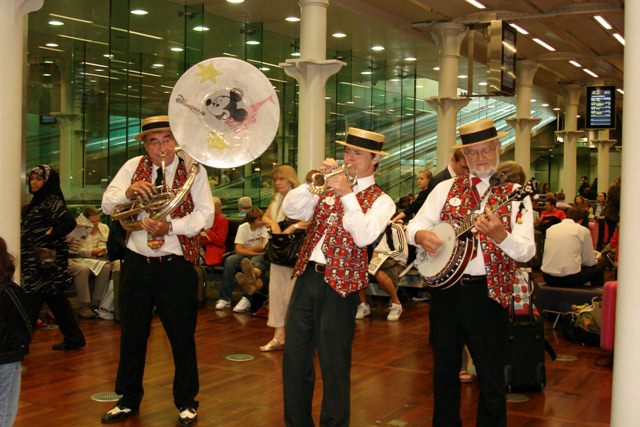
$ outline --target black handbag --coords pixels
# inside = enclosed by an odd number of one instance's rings
[[[305,230],[297,230],[292,233],[286,233],[272,234],[265,248],[265,258],[271,263],[284,266],[293,267],[298,259],[306,234]],[[287,227],[281,227],[281,229],[285,229]]]

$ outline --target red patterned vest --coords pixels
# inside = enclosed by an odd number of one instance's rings
[[[321,197],[316,206],[312,221],[307,231],[307,235],[298,260],[294,268],[293,276],[299,276],[303,272],[314,248],[325,234],[322,250],[327,262],[324,274],[325,281],[339,294],[344,297],[353,292],[358,291],[368,285],[368,260],[367,247],[360,248],[355,243],[351,234],[344,229],[342,224],[343,208],[340,198],[333,190],[329,190]],[[355,194],[364,214],[370,209],[375,201],[384,192],[375,184]]]
[[[502,306],[507,308],[513,291],[514,273],[517,265],[515,261],[502,251],[494,241],[490,239],[483,233],[477,233],[482,248],[488,287],[489,297],[495,300]],[[441,213],[441,220],[446,221],[462,221],[467,219],[472,211],[478,209],[474,204],[470,182],[467,175],[455,178]],[[506,183],[498,186],[491,187],[486,206],[492,210],[507,198],[514,185]],[[511,202],[494,212],[503,221],[506,231],[511,232],[510,218],[511,214]],[[461,201],[454,206],[450,204],[451,198],[456,198]]]
[[[198,235],[190,237],[182,235],[178,235],[184,257],[193,264],[197,264],[199,260],[200,250]],[[152,169],[153,163],[148,155],[143,155],[132,177],[131,182],[144,181],[151,183]],[[188,177],[188,172],[184,163],[184,160],[176,156],[179,161],[177,166],[172,185],[172,189],[177,190],[181,189]],[[170,214],[171,218],[181,218],[194,211],[194,203],[190,192],[182,203]]]

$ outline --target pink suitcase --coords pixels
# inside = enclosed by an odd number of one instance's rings
[[[616,301],[617,281],[610,281],[605,283],[603,289],[602,300],[601,329],[600,346],[602,350],[613,352],[615,333],[615,323]]]

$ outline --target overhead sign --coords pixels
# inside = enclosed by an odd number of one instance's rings
[[[586,108],[586,129],[615,129],[615,114],[616,116],[615,102],[616,86],[588,86],[586,99],[587,103]]]

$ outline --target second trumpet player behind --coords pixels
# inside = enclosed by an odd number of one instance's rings
[[[384,135],[356,128],[349,128],[346,141],[335,141],[344,146],[344,163],[350,165],[349,172],[357,174],[357,183],[353,188],[346,173],[328,176],[326,180],[327,191],[320,195],[312,194],[305,184],[291,190],[283,203],[286,217],[310,221],[306,238],[293,274],[298,277],[292,293],[286,324],[286,344],[284,349],[283,374],[285,422],[287,426],[313,426],[312,411],[312,400],[314,388],[314,353],[317,348],[324,389],[319,425],[349,426],[349,416],[351,352],[359,290],[368,285],[368,261],[367,247],[383,232],[395,209],[394,201],[375,184],[374,173],[381,159]],[[325,159],[320,169],[327,174],[339,166],[335,159]]]

